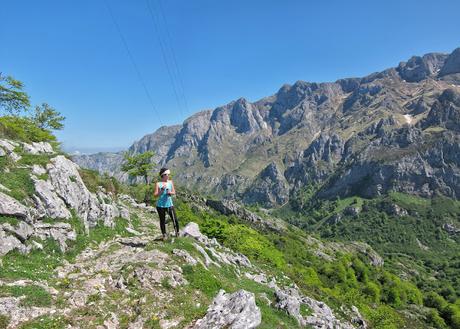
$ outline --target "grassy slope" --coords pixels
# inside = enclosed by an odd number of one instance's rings
[[[453,328],[458,328],[460,324],[460,307],[460,259],[460,236],[449,234],[442,228],[443,223],[451,223],[460,228],[460,202],[444,197],[436,197],[431,200],[400,193],[392,193],[379,199],[368,200],[355,197],[332,201],[317,201],[305,207],[302,215],[292,219],[293,211],[289,212],[277,211],[277,215],[286,214],[286,218],[310,232],[319,234],[323,239],[337,241],[363,241],[368,243],[385,258],[385,269],[413,282],[424,293],[425,305],[431,304],[427,299],[427,293],[436,292],[449,302],[454,311],[439,306],[436,312],[442,315],[448,325]],[[394,203],[407,210],[408,215],[396,216],[387,210]],[[343,210],[349,205],[360,208],[361,212],[358,216],[344,215]],[[443,327],[442,320],[434,319],[438,314],[428,314],[426,318],[436,327]],[[341,221],[336,224],[329,224],[326,219],[338,213],[342,215]]]

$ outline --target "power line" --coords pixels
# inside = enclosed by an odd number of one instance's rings
[[[146,94],[151,106],[153,110],[157,116],[158,120],[162,126],[164,125],[158,112],[155,106],[152,98],[139,69],[129,48],[128,44],[114,15],[109,4],[108,0],[104,0],[104,2],[118,33],[128,55],[139,80]]]
[[[187,102],[185,90],[183,81],[182,77],[182,73],[178,64],[177,58],[175,52],[172,41],[172,39],[168,26],[168,22],[164,13],[163,5],[162,4],[162,0],[158,0],[160,11],[160,13],[163,18],[166,31],[166,35],[169,42],[170,49],[172,56],[173,65],[176,69],[179,83],[182,90],[182,96],[184,101],[185,107],[188,113],[188,102]]]
[[[166,68],[171,84],[177,103],[182,116],[183,116],[182,106],[180,100],[177,88],[176,87],[175,80],[170,67],[168,60],[167,61],[166,47],[162,38],[160,29],[159,24],[155,16],[150,4],[149,0],[146,0],[147,5],[149,13],[156,31],[157,38],[160,45],[160,48],[162,55],[163,60],[165,64]]]
[[[158,19],[151,5],[149,0],[146,0],[149,13],[157,33],[157,37],[160,44],[160,47],[165,64],[179,108],[182,113],[182,106],[184,106],[186,114],[189,114],[187,101],[186,99],[184,87],[179,68],[172,45],[170,33],[167,27],[167,22],[160,2],[159,4],[157,12],[159,12]],[[161,18],[163,18],[164,28],[167,31],[164,37],[162,30]]]

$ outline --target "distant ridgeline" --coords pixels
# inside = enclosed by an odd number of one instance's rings
[[[177,182],[195,190],[238,199],[247,204],[257,204],[264,207],[277,207],[293,200],[298,205],[298,199],[306,196],[327,199],[341,198],[355,195],[370,198],[393,192],[399,192],[426,197],[441,195],[456,199],[460,197],[459,151],[460,109],[460,47],[450,54],[431,53],[421,57],[415,56],[397,66],[362,78],[349,78],[330,83],[312,83],[299,81],[292,85],[284,85],[276,94],[252,103],[242,98],[218,108],[197,113],[189,118],[181,125],[162,127],[154,133],[143,137],[128,149],[132,153],[155,152],[154,162],[172,168]],[[129,178],[120,170],[123,157],[121,153],[101,153],[93,155],[74,156],[74,160],[82,166],[111,174],[125,182]]]

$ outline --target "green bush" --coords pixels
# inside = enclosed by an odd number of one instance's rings
[[[430,309],[427,315],[426,319],[428,324],[432,325],[434,327],[439,329],[446,328],[446,324],[442,317],[441,317],[436,309]]]
[[[381,296],[381,291],[379,285],[373,282],[367,282],[363,288],[362,290],[363,292],[368,298],[372,303],[376,303],[380,302]]]
[[[228,230],[229,226],[230,225],[221,220],[214,218],[206,218],[200,226],[200,230],[206,235],[211,238],[216,238],[219,242],[223,243],[226,239],[226,230]]]
[[[251,228],[249,228],[243,225],[232,225],[225,229],[225,244],[229,247],[242,253],[249,257],[272,264],[279,268],[283,267],[285,263],[282,253],[274,247],[272,243],[265,237],[258,232]]]
[[[0,137],[16,140],[20,140],[26,142],[49,142],[56,141],[56,137],[48,130],[39,128],[31,119],[26,117],[8,116],[2,116],[0,119]]]
[[[101,186],[108,192],[114,193],[112,195],[117,195],[119,193],[124,192],[122,184],[118,182],[116,178],[109,176],[106,174],[101,175],[96,170],[85,169],[81,168],[83,169],[79,169],[79,173],[82,179],[88,190],[94,193],[97,192],[99,186]]]

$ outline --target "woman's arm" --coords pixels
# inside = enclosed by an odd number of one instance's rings
[[[160,184],[156,183],[155,182],[155,186],[154,195],[155,197],[159,195],[159,190],[158,185]]]
[[[171,181],[171,187],[172,187],[171,191],[168,192],[169,195],[174,195],[176,194],[174,185],[172,179]]]

